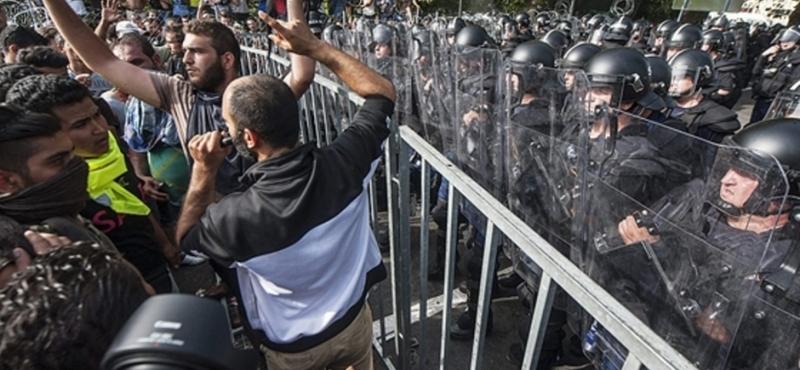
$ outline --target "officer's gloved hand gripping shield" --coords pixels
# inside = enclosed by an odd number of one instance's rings
[[[585,201],[575,223],[576,241],[582,245],[587,273],[656,333],[701,369],[723,369],[732,351],[732,346],[738,336],[749,293],[758,286],[758,272],[761,259],[770,248],[774,225],[763,225],[765,215],[786,209],[787,181],[779,163],[768,155],[730,143],[719,145],[699,139],[686,133],[615,108],[609,108],[606,114],[596,115],[593,132],[606,132],[592,138],[586,167],[581,168]],[[621,369],[627,351],[600,324],[592,329],[591,342],[583,348],[599,369]],[[616,130],[600,128],[616,126]]]

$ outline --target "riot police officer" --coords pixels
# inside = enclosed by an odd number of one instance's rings
[[[649,248],[663,270],[650,276],[628,274],[639,281],[634,288],[642,299],[646,289],[660,289],[673,298],[659,304],[650,296],[638,302],[650,307],[650,326],[701,368],[750,369],[790,369],[798,364],[799,327],[796,272],[800,257],[796,244],[799,218],[796,207],[800,194],[800,181],[796,169],[800,168],[800,155],[794,142],[800,139],[800,119],[781,118],[753,124],[736,134],[720,148],[709,176],[692,182],[676,190],[652,207],[657,216],[630,215],[618,225],[619,234],[629,248]],[[644,260],[641,264],[628,270],[643,269]],[[671,225],[657,221],[661,217]]]
[[[702,93],[702,89],[708,87],[713,83],[714,73],[714,62],[709,54],[700,50],[684,50],[673,57],[670,61],[673,80],[670,89],[670,95],[677,103],[671,115],[684,121],[689,132],[707,140],[718,143],[725,137],[733,134],[740,126],[737,116],[734,112],[705,97]]]
[[[701,50],[708,52],[713,58],[717,75],[717,80],[713,87],[705,90],[704,93],[712,100],[729,109],[733,109],[741,96],[745,83],[744,77],[745,63],[729,53],[730,40],[726,41],[724,33],[716,29],[711,29],[704,32],[703,35]]]
[[[757,98],[753,111],[750,122],[760,121],[765,115],[772,101],[779,92],[784,90],[800,78],[800,53],[797,48],[800,41],[800,31],[796,27],[786,28],[778,39],[776,44],[761,53],[753,69],[753,95]]]
[[[666,49],[666,59],[669,61],[674,55],[683,50],[690,49],[699,48],[702,40],[702,30],[696,26],[687,24],[684,24],[679,27],[673,32],[665,43]]]

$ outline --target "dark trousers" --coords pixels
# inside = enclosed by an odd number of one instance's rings
[[[773,99],[757,98],[754,105],[749,123],[759,122],[764,119],[768,111]]]

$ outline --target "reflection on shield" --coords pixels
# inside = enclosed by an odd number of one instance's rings
[[[747,222],[747,218],[784,207],[787,181],[775,159],[736,146],[718,145],[691,136],[682,131],[608,107],[604,112],[595,116],[586,166],[579,170],[585,198],[574,228],[588,274],[677,350],[704,369],[722,369],[724,365],[739,327],[749,293],[756,283],[755,275],[763,255],[770,245],[772,231],[757,233],[731,227],[732,223]],[[599,338],[586,354],[602,369],[621,369],[627,350],[600,328],[593,333]],[[733,175],[741,176],[740,184],[753,184],[751,189],[739,192],[725,188]],[[646,231],[649,237],[641,240],[631,240],[631,230]]]

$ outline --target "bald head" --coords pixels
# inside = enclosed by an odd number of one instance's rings
[[[272,149],[291,148],[295,146],[299,138],[299,115],[297,102],[293,92],[284,82],[272,76],[260,74],[238,78],[227,87],[223,97],[223,114],[226,120],[236,132],[231,133],[238,137],[237,133],[247,129],[261,141]]]

